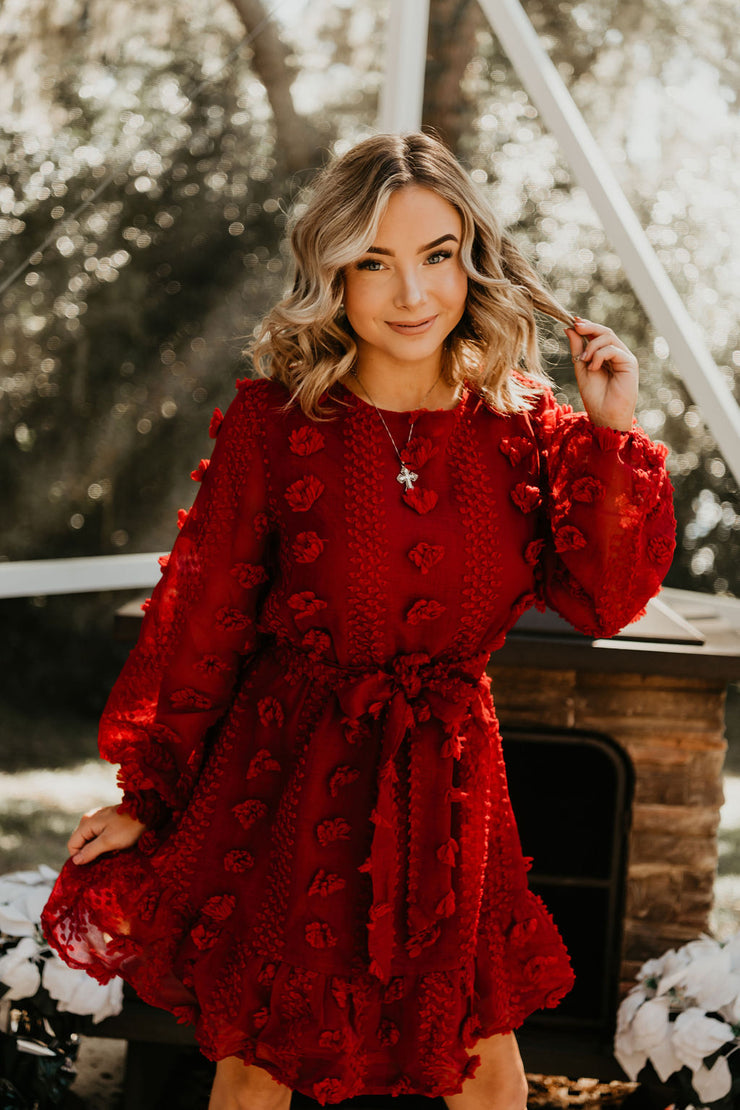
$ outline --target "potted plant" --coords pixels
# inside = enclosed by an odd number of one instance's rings
[[[639,1081],[655,1107],[661,1110],[672,1104],[680,1110],[732,1110],[740,1104],[740,933],[723,943],[706,936],[646,962],[639,971],[636,984],[619,1006],[614,1055],[630,1078]]]
[[[38,1110],[60,1104],[75,1074],[74,1066],[79,1044],[79,1031],[83,1017],[91,1017],[94,1023],[119,1012],[122,1006],[122,980],[114,979],[103,987],[82,970],[69,968],[49,947],[40,929],[40,916],[58,873],[42,864],[38,869],[0,876],[0,1104],[4,1110]]]

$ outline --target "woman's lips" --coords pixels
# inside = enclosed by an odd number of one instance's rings
[[[420,321],[407,323],[403,322],[396,322],[388,321],[388,326],[398,334],[411,335],[422,334],[431,328],[436,320],[437,316],[431,316]]]

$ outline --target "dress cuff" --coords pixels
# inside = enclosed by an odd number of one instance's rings
[[[170,811],[159,794],[153,790],[139,790],[132,789],[123,791],[123,798],[117,809],[118,813],[125,814],[139,821],[151,829],[157,829],[166,823],[170,816]]]
[[[593,423],[587,413],[576,413],[571,418],[573,425],[580,425],[581,429],[589,431],[595,444],[604,452],[615,451],[628,457],[630,462],[662,467],[669,449],[663,444],[653,442],[634,419],[630,430],[620,430]]]

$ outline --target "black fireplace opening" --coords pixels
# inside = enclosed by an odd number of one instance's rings
[[[576,730],[509,728],[503,729],[503,743],[510,793],[524,854],[534,858],[529,887],[542,898],[554,918],[569,951],[576,978],[575,986],[555,1010],[534,1014],[526,1024],[588,1030],[608,1038],[612,1034],[618,999],[628,842],[634,781],[632,766],[627,754],[607,735]]]

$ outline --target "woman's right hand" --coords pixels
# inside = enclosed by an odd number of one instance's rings
[[[85,864],[105,853],[130,847],[136,843],[145,830],[146,826],[126,813],[118,813],[118,806],[106,806],[85,815],[68,841],[67,848],[75,864]]]

